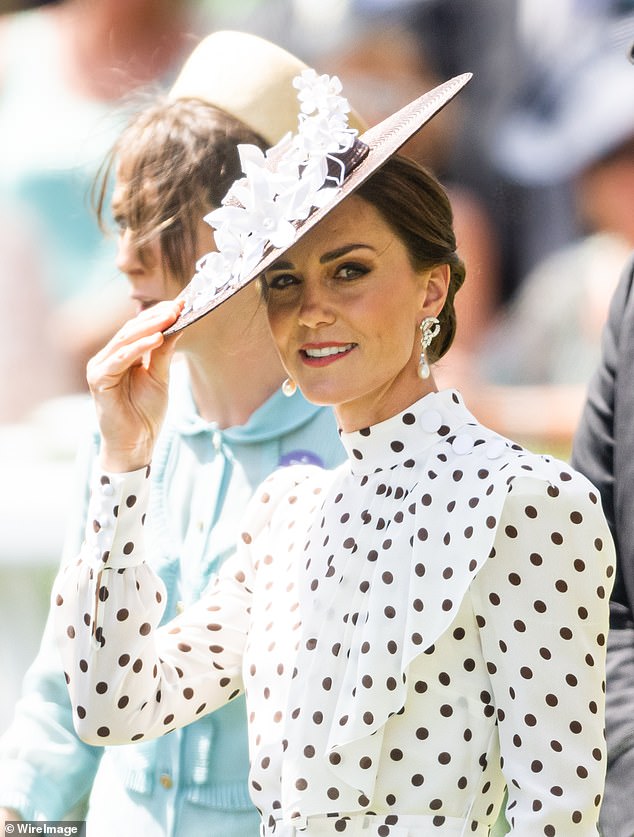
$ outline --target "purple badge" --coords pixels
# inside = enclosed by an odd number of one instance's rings
[[[280,457],[278,465],[283,467],[300,464],[309,464],[318,466],[323,468],[324,466],[323,460],[313,452],[305,450],[294,450]]]

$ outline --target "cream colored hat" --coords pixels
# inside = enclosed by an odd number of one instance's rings
[[[213,227],[217,249],[199,259],[196,275],[180,294],[185,303],[179,318],[164,334],[176,333],[207,314],[255,279],[288,249],[293,246],[331,211],[365,182],[418,131],[457,95],[471,78],[470,72],[449,79],[358,136],[348,123],[348,102],[338,94],[342,86],[336,77],[320,76],[313,70],[304,70],[301,78],[288,83],[294,92],[297,133],[282,140],[265,155],[253,146],[241,146],[241,159],[245,176],[238,179],[223,201],[224,205],[204,218]],[[302,103],[302,119],[298,119],[299,99]]]
[[[199,98],[233,115],[259,134],[272,146],[288,132],[294,132],[297,127],[297,93],[291,81],[308,67],[304,62],[280,47],[258,36],[238,31],[217,31],[204,38],[195,48],[185,63],[169,94],[171,98]],[[351,113],[350,125],[362,132],[366,126],[359,116]]]

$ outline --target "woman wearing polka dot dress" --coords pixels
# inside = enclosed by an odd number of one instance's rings
[[[207,255],[180,300],[159,305],[130,322],[90,364],[89,378],[100,418],[103,457],[93,485],[92,516],[83,551],[58,577],[55,594],[59,638],[78,731],[89,743],[127,743],[165,734],[246,693],[251,757],[250,793],[261,814],[264,837],[488,835],[508,786],[507,818],[514,836],[595,835],[604,779],[603,696],[605,641],[614,551],[596,492],[588,481],[559,460],[532,454],[479,424],[455,390],[437,391],[430,366],[448,351],[456,327],[453,300],[464,278],[445,192],[432,176],[395,152],[463,87],[469,76],[453,78],[360,136],[349,130],[337,80],[306,71],[297,81],[302,112],[297,133],[264,155],[242,149],[244,178],[232,187],[223,207],[208,216],[219,251]],[[172,622],[158,629],[165,593],[145,559],[143,524],[153,444],[165,406],[165,384],[177,334],[257,278],[278,350],[289,376],[284,390],[298,386],[310,401],[334,406],[348,462],[332,472],[305,464],[277,471],[262,485],[245,511],[239,553],[223,566],[210,593]]]

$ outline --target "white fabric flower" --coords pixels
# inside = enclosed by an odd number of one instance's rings
[[[301,107],[297,134],[286,136],[265,153],[255,146],[245,144],[237,146],[244,177],[234,183],[220,207],[205,216],[204,220],[213,227],[217,251],[202,257],[197,264],[197,271],[189,289],[193,307],[201,307],[219,293],[240,285],[240,280],[247,277],[259,262],[267,246],[282,248],[290,246],[296,238],[296,222],[307,220],[313,209],[326,205],[338,191],[345,176],[345,168],[336,155],[351,149],[357,132],[348,127],[347,116],[350,110],[347,100],[340,95],[342,87],[338,78],[319,74],[309,68],[293,81]],[[328,161],[340,164],[333,166],[334,173],[329,174]]]
[[[319,76],[315,70],[310,68],[305,70],[293,81],[293,85],[298,89],[298,96],[301,106],[301,112],[305,114],[311,114],[316,111],[321,112],[331,111],[347,102],[344,98],[338,95],[342,90],[341,81],[335,76],[331,77],[325,74]]]

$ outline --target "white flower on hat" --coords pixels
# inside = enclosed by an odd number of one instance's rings
[[[350,109],[347,100],[339,95],[342,90],[342,84],[337,76],[330,76],[326,74],[318,75],[314,69],[309,68],[293,79],[293,85],[298,91],[301,113],[308,115],[318,112],[326,113],[328,112],[335,113],[338,108],[340,113],[348,113]]]
[[[340,95],[342,88],[341,83],[337,76],[318,75],[314,70],[308,69],[292,82],[299,91],[298,98],[301,104],[300,123],[300,130],[297,136],[297,145],[310,155],[323,151],[332,153],[350,149],[356,135],[348,126],[349,103],[346,98]]]
[[[221,207],[208,214],[204,220],[213,227],[217,251],[205,255],[197,263],[195,276],[189,286],[184,310],[197,310],[218,294],[239,288],[242,280],[252,272],[268,247],[285,248],[293,243],[296,232],[296,223],[307,219],[313,209],[325,205],[338,190],[345,176],[344,166],[335,155],[350,150],[358,132],[348,126],[349,103],[340,94],[342,87],[337,76],[318,75],[314,70],[308,69],[294,79],[300,103],[297,134],[286,136],[265,154],[253,145],[238,145],[242,172],[246,176],[235,182],[227,194]],[[334,174],[329,171],[329,161],[333,164]]]

